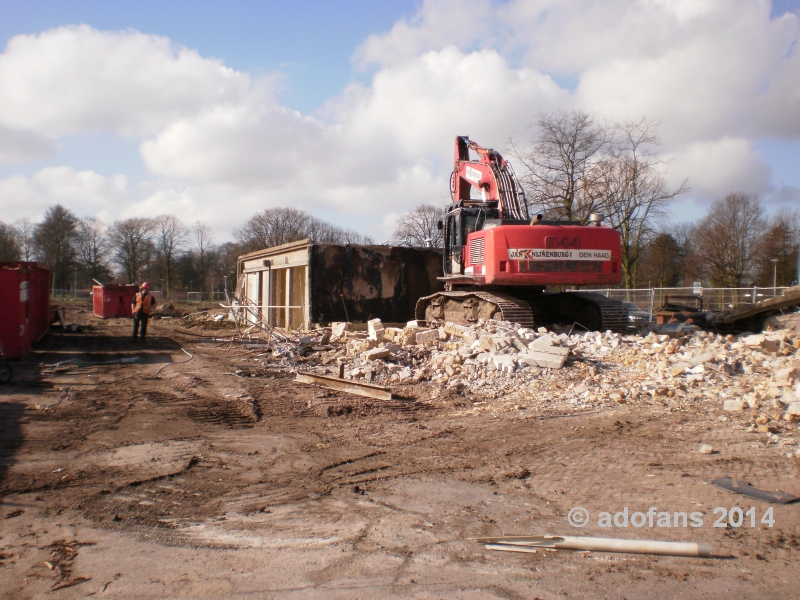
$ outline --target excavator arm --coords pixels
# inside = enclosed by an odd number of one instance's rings
[[[481,191],[481,202],[497,201],[501,218],[508,219],[528,220],[527,205],[523,188],[516,177],[510,164],[496,151],[484,148],[472,141],[466,136],[458,136],[455,141],[454,168],[451,178],[451,195],[454,202],[470,202],[471,187]],[[478,155],[478,160],[470,160],[470,149]]]

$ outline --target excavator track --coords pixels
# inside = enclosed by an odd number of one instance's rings
[[[568,292],[552,294],[543,294],[528,301],[516,298],[506,293],[493,291],[446,291],[418,299],[414,316],[419,320],[435,323],[451,322],[463,324],[475,323],[480,319],[497,319],[516,323],[531,328],[534,324],[534,312],[543,324],[556,323],[577,323],[586,328],[594,330],[624,332],[628,330],[629,323],[627,310],[622,303],[593,292]]]
[[[629,323],[628,313],[623,303],[593,292],[568,292],[567,294],[578,297],[585,301],[594,305],[600,313],[601,323],[600,327],[592,327],[603,331],[611,330],[611,331],[623,333],[628,331]],[[574,320],[580,322],[579,318]]]
[[[504,293],[479,291],[446,291],[418,299],[415,312],[417,319],[432,322],[452,322],[466,324],[477,322],[481,318],[502,320],[516,323],[529,327],[533,326],[534,319],[531,307],[528,303]]]

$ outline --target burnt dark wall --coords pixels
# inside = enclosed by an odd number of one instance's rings
[[[417,299],[443,289],[437,278],[442,275],[441,260],[441,250],[425,248],[314,244],[309,247],[311,321],[315,323],[329,323],[335,321],[363,322],[375,318],[380,318],[385,322],[403,322],[413,319]]]

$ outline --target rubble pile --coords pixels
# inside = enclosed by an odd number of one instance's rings
[[[300,344],[276,345],[271,359],[293,369],[383,385],[398,385],[426,382],[434,388],[431,398],[446,390],[473,397],[473,402],[499,398],[502,405],[518,410],[538,406],[557,406],[577,410],[637,402],[660,405],[672,411],[699,405],[709,413],[719,412],[723,421],[736,417],[750,431],[775,434],[800,421],[800,321],[789,321],[789,327],[757,334],[724,335],[689,329],[659,333],[657,327],[642,334],[623,335],[611,332],[577,332],[525,328],[509,323],[483,319],[471,327],[450,323],[438,328],[427,328],[414,320],[403,327],[386,327],[377,319],[368,323],[366,331],[355,331],[350,323],[336,323],[328,330],[300,338]],[[770,329],[786,326],[773,320]]]

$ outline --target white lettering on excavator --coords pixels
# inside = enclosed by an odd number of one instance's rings
[[[466,178],[471,181],[475,183],[479,183],[482,178],[482,173],[478,170],[468,166],[466,168]]]
[[[550,260],[554,259],[575,260],[607,261],[611,260],[611,251],[607,250],[593,250],[589,249],[579,250],[555,249],[515,249],[509,248],[508,255],[509,260]]]

